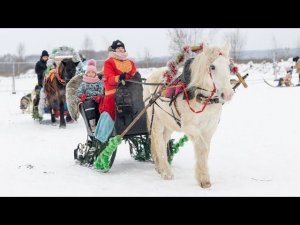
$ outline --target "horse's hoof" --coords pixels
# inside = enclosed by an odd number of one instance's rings
[[[71,123],[75,121],[70,117],[66,117],[66,122]]]
[[[65,129],[66,128],[66,124],[61,124],[60,123],[59,128],[64,128]]]
[[[204,182],[201,182],[200,185],[202,188],[210,188],[211,187],[211,183],[208,181]]]
[[[164,180],[172,180],[174,177],[175,176],[171,173],[162,173],[161,175]]]
[[[161,174],[161,172],[159,168],[157,167],[155,167],[155,171],[156,170],[158,174]]]

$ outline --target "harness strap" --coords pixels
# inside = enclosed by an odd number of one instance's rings
[[[203,105],[203,107],[199,110],[197,111],[190,106],[188,94],[186,88],[184,84],[182,84],[183,90],[186,97],[186,100],[191,111],[195,113],[199,113],[203,112],[203,111],[206,107],[212,98],[213,96],[216,92],[216,87],[214,81],[213,83],[213,90],[212,90],[210,95],[206,100]],[[210,72],[210,76],[212,80],[212,76]]]
[[[135,84],[148,85],[154,85],[152,86],[157,85],[166,85],[166,83],[152,83],[142,82],[131,80],[127,80],[124,82],[137,83]]]
[[[199,103],[203,103],[203,101],[205,101],[208,97],[201,94],[198,94],[196,97],[196,101]],[[220,99],[217,97],[213,97],[215,98],[210,99],[208,104],[221,103]]]
[[[180,121],[181,123],[180,119],[176,118],[174,115],[173,111],[172,111],[173,115],[172,115],[166,111],[159,105],[158,106],[157,102],[155,102],[156,105],[165,112],[169,115],[174,118],[174,119],[178,125],[180,128],[181,126],[181,124]],[[172,108],[170,109],[172,110]]]
[[[55,72],[55,76],[59,82],[60,83],[65,86],[66,84],[65,80],[62,78],[58,72]]]
[[[152,106],[152,113],[151,117],[150,128],[149,135],[151,135],[153,122],[154,114],[154,103]],[[153,95],[155,95],[157,91],[159,86],[157,86],[155,90]],[[150,97],[150,95],[147,99],[152,97]],[[146,100],[143,102],[148,101]]]
[[[152,113],[151,117],[150,128],[149,135],[151,135],[153,122],[154,114],[154,103],[152,106]]]
[[[174,106],[176,111],[179,116],[180,117],[181,117],[181,113],[178,111],[176,97],[174,101]]]
[[[174,120],[175,118],[175,122],[179,125],[177,126],[181,127],[181,120],[177,119],[176,118],[173,111],[172,106],[171,109],[172,113]]]

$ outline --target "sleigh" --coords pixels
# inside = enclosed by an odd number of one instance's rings
[[[57,118],[60,117],[60,123],[60,127],[65,127],[65,122],[61,117],[67,116],[66,118],[67,122],[72,120],[69,115],[67,107],[67,104],[64,100],[64,92],[65,86],[68,81],[71,77],[75,75],[75,68],[73,73],[72,67],[76,68],[80,61],[79,53],[74,51],[74,49],[66,46],[64,46],[57,48],[53,49],[52,53],[51,53],[47,62],[47,68],[44,73],[44,84],[43,88],[35,87],[36,96],[35,105],[32,116],[35,119],[42,121],[44,114],[51,114],[51,120],[53,124]],[[62,115],[59,111],[63,110]],[[48,99],[51,98],[51,100]]]
[[[136,159],[149,160],[152,154],[155,164],[157,172],[165,179],[172,179],[173,175],[170,167],[170,163],[174,154],[183,143],[187,141],[190,136],[196,150],[200,154],[196,154],[198,162],[204,162],[201,164],[197,164],[197,171],[205,171],[205,174],[197,174],[197,179],[202,188],[207,188],[211,186],[206,165],[207,156],[206,152],[209,152],[211,138],[220,120],[222,105],[226,102],[230,101],[235,89],[242,84],[246,89],[247,85],[245,81],[248,75],[242,76],[235,70],[238,80],[233,80],[230,86],[230,71],[228,70],[229,52],[229,45],[226,45],[222,48],[217,48],[206,50],[206,54],[198,54],[195,58],[192,68],[187,68],[187,73],[179,76],[181,80],[177,82],[176,76],[168,80],[170,74],[177,74],[176,61],[168,66],[168,70],[159,70],[153,73],[148,77],[147,82],[148,85],[143,92],[142,79],[137,73],[131,81],[126,80],[125,84],[119,85],[116,94],[116,113],[117,117],[110,140],[104,143],[98,141],[90,128],[88,121],[85,117],[84,108],[79,109],[85,121],[88,137],[85,144],[79,144],[74,151],[74,158],[79,161],[81,165],[93,166],[105,172],[109,171],[114,162],[118,146],[122,140],[129,143],[129,148],[130,152]],[[184,132],[186,135],[175,144],[170,138],[173,131]],[[170,96],[163,95],[164,91],[176,94]],[[145,103],[143,101],[143,94],[146,94]],[[131,96],[131,101],[127,101],[127,96]],[[189,79],[184,79],[185,75],[189,75]],[[201,114],[207,106],[208,110]],[[180,122],[185,121],[184,127]],[[117,96],[124,96],[123,100]],[[202,122],[208,119],[209,123]],[[149,85],[154,83],[154,87]],[[190,104],[190,100],[193,100],[192,104]],[[164,83],[160,82],[165,79]],[[173,106],[174,110],[169,106]],[[149,129],[148,133],[147,124]]]
[[[134,82],[126,82],[125,85],[120,84],[117,89],[116,94],[116,119],[113,131],[109,137],[112,138],[122,134],[145,107],[143,100],[143,89],[141,76],[138,72],[131,81]],[[98,110],[98,106],[92,106],[92,103],[88,106],[80,102],[79,107],[80,113],[84,121],[87,134],[87,138],[85,144],[79,143],[74,151],[74,159],[78,161],[82,165],[92,167],[99,156],[108,145],[109,141],[102,143],[95,138],[95,134],[89,121],[87,114],[91,110]],[[151,143],[149,137],[146,120],[146,113],[140,116],[136,122],[126,133],[123,138],[128,145],[130,154],[135,160],[142,161],[150,161],[151,157],[150,148]],[[113,165],[117,152],[117,148],[109,157],[109,169]],[[172,139],[168,145],[168,155],[171,156],[171,148],[173,141]],[[97,121],[99,118],[99,114],[98,116]]]
[[[131,81],[125,81],[125,85],[119,84],[116,93],[116,119],[114,129],[110,136],[110,140],[114,141],[113,139],[122,135],[124,142],[129,144],[129,151],[131,156],[135,159],[141,161],[150,161],[151,157],[151,153],[150,149],[151,145],[150,136],[147,127],[147,113],[142,113],[149,105],[145,106],[143,99],[143,85],[142,78],[138,72]],[[117,151],[117,147],[111,154],[107,153],[103,153],[109,149],[110,142],[102,143],[97,140],[87,117],[86,112],[89,111],[83,104],[79,104],[80,113],[84,120],[87,132],[87,139],[84,144],[79,143],[74,151],[74,159],[78,161],[81,165],[92,167],[93,166],[104,171],[108,171],[114,163]],[[169,163],[171,162],[175,153],[177,153],[179,147],[183,145],[183,143],[187,141],[187,136],[183,136],[177,143],[174,143],[174,139],[169,139],[166,150]],[[240,85],[248,75],[248,73],[233,85],[233,91]],[[103,159],[103,155],[106,155],[108,164],[107,166],[97,165]],[[154,96],[151,104],[155,102],[160,95],[156,97]],[[98,110],[97,105],[93,110]]]

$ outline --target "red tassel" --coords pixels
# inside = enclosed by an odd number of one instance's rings
[[[234,66],[232,69],[232,73],[235,74],[238,72],[238,67]]]
[[[171,73],[171,75],[175,76],[177,74],[178,70],[177,66],[176,61],[172,60],[168,62],[168,68]]]

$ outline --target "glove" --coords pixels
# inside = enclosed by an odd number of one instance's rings
[[[80,98],[81,102],[84,102],[87,98],[88,97],[84,94],[83,94],[79,96],[81,97]]]
[[[125,80],[126,76],[126,73],[122,73],[119,77],[119,81]]]
[[[101,101],[103,97],[101,96],[96,95],[98,96],[93,96],[93,100],[97,103],[99,104]]]
[[[103,77],[103,74],[99,73],[97,73],[97,75],[100,81]]]

